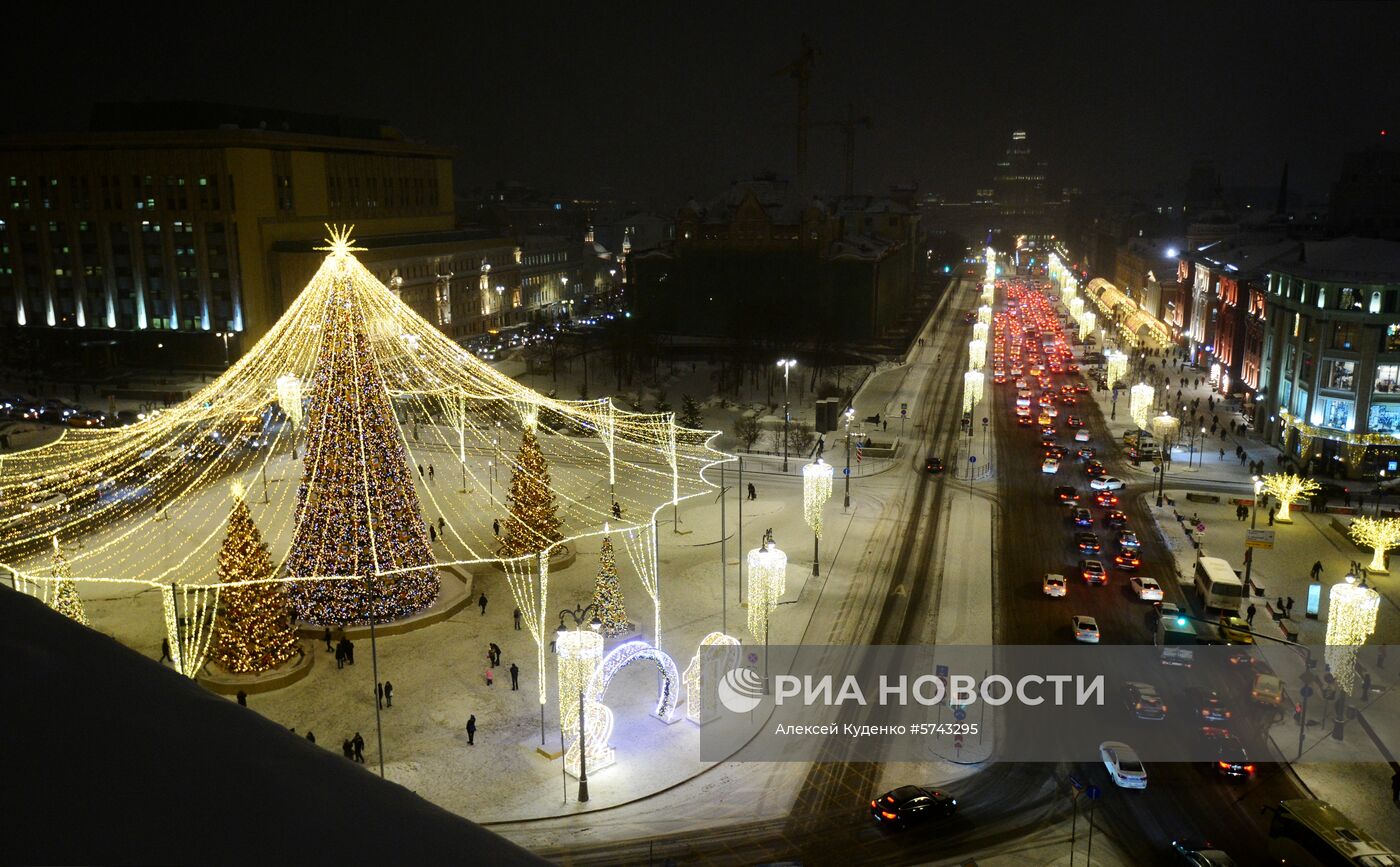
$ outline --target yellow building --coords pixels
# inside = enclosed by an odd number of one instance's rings
[[[195,103],[98,106],[88,134],[0,136],[0,307],[0,327],[106,333],[121,340],[128,331],[137,343],[197,338],[211,346],[231,332],[236,351],[247,347],[275,321],[300,287],[280,282],[273,247],[323,238],[325,223],[355,223],[357,239],[453,229],[452,153],[449,149],[412,143],[379,122]]]

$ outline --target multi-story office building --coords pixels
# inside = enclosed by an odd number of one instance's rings
[[[233,334],[235,353],[269,328],[301,286],[280,281],[272,252],[279,244],[315,241],[325,236],[325,223],[354,223],[357,238],[453,229],[452,159],[450,150],[413,143],[378,122],[217,105],[183,103],[97,106],[89,133],[0,137],[0,184],[6,189],[0,212],[0,329],[22,329],[59,347],[96,333],[140,352],[159,342],[221,358],[223,335]]]
[[[1268,265],[1261,399],[1256,421],[1272,440],[1313,471],[1353,477],[1400,473],[1400,242],[1358,238],[1301,243],[1296,254]]]

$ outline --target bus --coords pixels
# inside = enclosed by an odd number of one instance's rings
[[[1235,614],[1239,612],[1244,596],[1243,583],[1228,562],[1218,557],[1200,556],[1196,562],[1194,583],[1202,605],[1206,610],[1215,609]]]
[[[1329,803],[1314,799],[1281,800],[1274,812],[1269,829],[1269,853],[1272,858],[1286,863],[1319,867],[1396,867],[1400,864],[1400,857],[1362,829]]]
[[[1161,650],[1160,658],[1161,664],[1190,668],[1194,661],[1194,647],[1198,642],[1197,632],[1190,620],[1180,614],[1174,605],[1162,603],[1157,611],[1157,620],[1154,642]]]

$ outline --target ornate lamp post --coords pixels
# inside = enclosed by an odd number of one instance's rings
[[[587,686],[602,656],[603,640],[599,631],[603,624],[593,605],[560,610],[556,645],[559,655],[559,670],[561,709],[561,726],[567,726],[568,716],[563,709],[564,696],[576,690],[578,695],[579,774],[578,801],[582,803],[589,800],[587,781],[587,749],[586,736],[587,720],[585,703]],[[573,619],[575,628],[572,632],[566,629],[564,621],[567,615]],[[581,629],[586,622],[590,628],[590,633]],[[588,620],[584,620],[591,611],[594,615]]]
[[[787,555],[770,540],[761,547],[749,551],[747,557],[749,585],[748,627],[754,638],[762,637],[764,644],[764,677],[766,690],[768,679],[768,636],[771,611],[785,591],[787,564]]]
[[[1340,688],[1337,703],[1336,722],[1332,731],[1333,738],[1340,741],[1344,738],[1347,696],[1355,690],[1355,667],[1359,647],[1374,633],[1380,598],[1378,593],[1362,584],[1358,585],[1354,574],[1348,573],[1344,583],[1335,584],[1329,592],[1329,609],[1325,643],[1325,659]]]
[[[834,468],[818,457],[814,462],[803,467],[804,492],[803,512],[804,518],[814,534],[814,556],[812,568],[812,575],[819,575],[819,541],[823,530],[822,512],[831,495]]]

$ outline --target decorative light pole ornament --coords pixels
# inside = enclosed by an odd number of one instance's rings
[[[1115,387],[1116,383],[1120,381],[1126,373],[1128,360],[1126,355],[1117,351],[1112,351],[1107,355],[1106,364],[1106,375],[1107,387],[1111,390]]]
[[[1380,600],[1380,595],[1374,590],[1354,583],[1355,576],[1348,574],[1346,582],[1334,585],[1329,592],[1329,609],[1326,633],[1326,661],[1339,685],[1346,693],[1352,694],[1355,684],[1355,665],[1358,649],[1374,633]]]
[[[556,634],[556,646],[558,657],[560,727],[567,737],[576,736],[580,707],[579,696],[588,686],[603,658],[604,639],[600,633],[589,629],[561,630]]]
[[[1155,398],[1155,390],[1153,386],[1141,382],[1130,389],[1130,415],[1139,428],[1144,430],[1147,426],[1149,413]]]
[[[288,373],[279,377],[276,382],[278,404],[286,416],[292,423],[295,428],[300,428],[303,416],[303,404],[301,380],[294,374]]]
[[[970,370],[964,373],[964,390],[963,413],[970,413],[972,409],[983,398],[984,380],[984,374],[977,370]]]
[[[977,311],[977,321],[986,324],[990,324],[992,319],[993,312],[991,307],[987,304],[982,304]]]
[[[989,335],[989,324],[979,321],[973,324],[973,339],[982,341],[985,343]]]
[[[1172,444],[1176,442],[1179,434],[1180,426],[1179,420],[1168,414],[1163,414],[1155,417],[1151,420],[1151,430],[1154,436],[1160,443],[1164,454],[1168,454]]]
[[[1068,300],[1067,305],[1071,319],[1077,322],[1080,321],[1084,312],[1084,298],[1072,297]]]
[[[812,574],[819,575],[819,544],[823,527],[823,510],[831,495],[834,469],[831,465],[824,463],[819,456],[816,461],[803,467],[803,513],[805,521],[814,533],[814,554]]]
[[[771,609],[784,594],[788,557],[770,541],[760,548],[749,550],[747,557],[749,589],[748,628],[755,639],[766,643]]]
[[[968,343],[969,361],[969,367],[973,370],[979,370],[985,366],[986,354],[986,342],[983,340],[973,339]]]
[[[1080,331],[1079,336],[1081,340],[1085,339],[1096,327],[1097,318],[1094,312],[1086,310],[1083,313],[1079,321],[1079,325]]]

